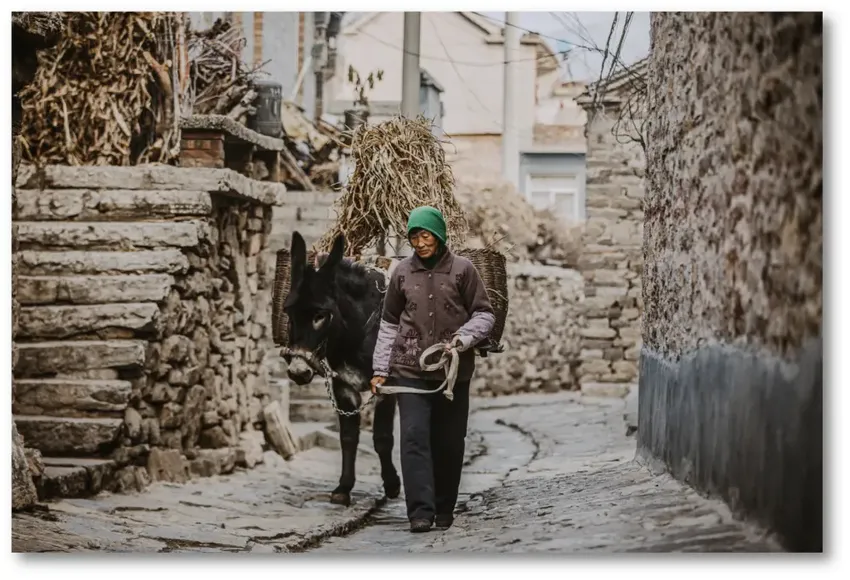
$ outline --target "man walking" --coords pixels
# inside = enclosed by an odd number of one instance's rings
[[[449,400],[441,394],[398,394],[401,431],[401,462],[410,532],[428,532],[434,524],[439,530],[451,527],[461,477],[469,408],[469,386],[475,363],[474,346],[488,336],[495,322],[495,316],[484,285],[474,265],[467,259],[453,254],[447,246],[446,223],[440,211],[432,207],[423,206],[411,211],[408,222],[408,240],[416,253],[399,263],[393,272],[386,293],[378,337],[373,357],[372,391],[383,384],[433,391],[446,379],[445,370],[424,371],[418,363],[422,352],[438,343],[456,349],[460,354],[453,400]]]

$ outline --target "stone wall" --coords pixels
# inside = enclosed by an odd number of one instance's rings
[[[723,497],[733,508],[777,532],[790,551],[823,550],[822,345],[822,111],[823,42],[821,13],[653,13],[651,24],[650,98],[653,103],[648,131],[643,348],[641,358],[638,437],[641,454],[660,461],[675,475],[702,490]]]
[[[42,451],[48,467],[76,468],[75,458],[100,467],[97,486],[116,490],[141,486],[148,478],[177,480],[219,472],[239,460],[248,464],[262,454],[264,409],[273,399],[262,365],[265,337],[270,335],[270,291],[268,239],[272,222],[272,206],[284,202],[282,185],[255,182],[229,170],[191,169],[154,166],[129,168],[55,167],[20,172],[14,215],[19,241],[17,290],[21,306],[13,398],[14,421],[27,442]],[[91,469],[85,487],[94,487]]]
[[[503,395],[537,391],[552,392],[577,388],[576,371],[578,360],[581,319],[579,308],[583,285],[581,275],[576,271],[558,267],[529,264],[509,264],[509,311],[503,338],[508,351],[477,359],[476,370],[471,387],[473,393],[480,396]]]
[[[638,144],[616,136],[612,130],[619,114],[617,102],[613,100],[590,115],[587,128],[586,183],[586,220],[579,268],[585,280],[583,311],[584,325],[580,332],[581,342],[579,381],[582,385],[627,385],[637,381],[640,346],[642,298],[641,276],[643,267],[642,246],[643,229],[644,153]]]

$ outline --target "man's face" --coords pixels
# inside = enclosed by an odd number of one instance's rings
[[[438,239],[429,231],[419,229],[421,230],[414,230],[409,237],[410,244],[414,249],[418,257],[425,259],[429,258],[436,253],[438,246]]]

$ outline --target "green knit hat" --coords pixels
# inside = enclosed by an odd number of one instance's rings
[[[423,229],[428,231],[438,238],[445,245],[447,236],[445,220],[441,212],[436,208],[429,206],[421,206],[414,209],[410,214],[407,227],[408,238],[414,229]]]

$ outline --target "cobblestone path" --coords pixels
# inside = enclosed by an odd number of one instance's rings
[[[778,546],[752,526],[734,520],[723,503],[705,498],[665,475],[654,475],[634,461],[634,439],[625,437],[622,400],[590,399],[569,393],[478,400],[474,402],[460,504],[454,527],[444,532],[409,534],[402,499],[383,501],[375,453],[370,453],[371,437],[363,433],[354,504],[348,508],[329,505],[326,496],[338,478],[339,451],[317,448],[302,453],[289,463],[268,452],[265,463],[252,470],[178,485],[158,484],[137,495],[106,495],[84,500],[67,500],[49,504],[47,511],[13,516],[13,551],[252,552],[301,552],[306,557],[331,553],[558,552],[778,551]]]

